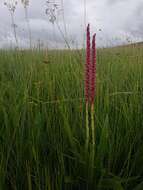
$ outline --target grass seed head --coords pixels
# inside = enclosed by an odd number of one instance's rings
[[[25,8],[29,6],[29,0],[21,0],[22,5],[23,3],[24,8]]]
[[[18,1],[14,0],[5,0],[4,3],[4,4],[8,9],[10,12],[14,13],[16,9],[16,7],[18,3]]]

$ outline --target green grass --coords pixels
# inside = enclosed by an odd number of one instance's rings
[[[29,51],[1,51],[0,54],[0,189],[5,190],[80,190],[88,189],[103,190],[143,190],[143,184],[143,98],[143,54],[142,47],[123,47],[98,50],[97,81],[95,108],[95,131],[96,141],[94,149],[94,161],[92,160],[93,156],[93,150],[91,141],[88,150],[85,148],[86,138],[86,113],[84,97],[84,53],[79,51],[50,51],[46,54],[45,52]]]

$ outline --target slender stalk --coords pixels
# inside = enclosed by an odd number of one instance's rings
[[[64,5],[63,0],[61,0],[61,2],[63,10],[63,14],[64,30],[66,31],[62,31],[62,30],[59,24],[58,23],[57,17],[58,15],[58,11],[57,13],[58,9],[58,4],[56,4],[54,0],[54,2],[47,1],[47,6],[48,8],[46,9],[46,13],[49,18],[49,20],[52,24],[56,23],[57,28],[61,35],[64,41],[68,48],[69,49],[71,50],[71,48],[67,38],[67,32],[65,20],[64,9]]]
[[[91,162],[90,160],[91,164],[91,168],[92,166],[91,173],[90,176],[91,174],[91,178],[93,181],[94,172],[93,167],[94,169],[95,159],[95,128],[94,113],[94,104],[91,104],[91,134],[92,140],[91,151],[92,149],[91,154]]]
[[[89,139],[89,115],[88,108],[89,106],[87,101],[86,106],[86,149],[88,149]]]
[[[71,49],[70,45],[64,34],[57,21],[56,20],[56,24],[59,31],[62,37],[65,42],[65,43],[70,51]]]
[[[32,38],[30,25],[28,15],[28,11],[26,6],[24,7],[25,13],[25,17],[27,24],[28,31],[29,35],[29,41],[30,49],[32,49]]]
[[[17,36],[16,27],[14,20],[14,16],[13,12],[10,11],[11,19],[13,30],[15,40],[17,48],[18,48],[18,40]]]
[[[5,1],[4,4],[8,9],[8,10],[10,13],[12,26],[14,34],[14,36],[17,47],[18,49],[18,42],[16,28],[17,27],[14,20],[14,15],[16,8],[16,7],[18,3],[17,1]]]
[[[86,0],[84,0],[84,25],[86,29],[86,23],[87,25],[86,20],[87,15],[86,4]]]
[[[85,32],[87,24],[86,21],[87,14],[86,5],[86,0],[84,0],[83,4],[84,3],[83,11],[84,13],[84,21],[83,19],[84,23],[84,27],[83,25],[84,29]],[[85,46],[86,36],[84,32],[83,40],[84,48],[85,48],[86,44]]]
[[[92,104],[91,107],[91,123],[92,137],[92,143],[94,146],[95,142],[95,127],[94,114],[94,104]]]
[[[65,38],[67,39],[68,38],[67,33],[67,29],[66,25],[65,16],[64,4],[64,0],[61,0],[62,12],[63,22],[65,34]]]

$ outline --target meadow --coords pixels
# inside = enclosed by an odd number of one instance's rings
[[[84,89],[85,59],[85,54],[83,50],[40,50],[25,50],[21,51],[11,50],[1,50],[0,53],[0,190],[7,190],[88,190],[143,190],[143,184],[143,111],[143,48],[142,44],[136,44],[134,45],[111,48],[97,49],[97,72],[95,106],[95,111],[94,115],[95,123],[95,136],[94,153],[92,143],[89,141],[89,148],[85,149],[86,133],[86,123],[85,119],[86,115]]]

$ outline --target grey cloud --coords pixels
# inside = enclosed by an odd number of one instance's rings
[[[141,1],[135,8],[133,12],[130,21],[129,19],[127,23],[126,21],[125,28],[126,32],[127,31],[133,36],[137,38],[139,38],[143,39],[143,19],[142,21],[143,15],[143,4]]]
[[[126,34],[127,35],[136,40],[138,37],[141,41],[143,38],[143,33],[142,35],[143,27],[142,19],[143,15],[143,4],[142,0],[96,0],[98,1],[91,0],[87,0],[87,16],[86,20],[91,23],[91,27],[92,31],[97,33],[97,40],[98,46],[105,46],[105,44],[115,44],[124,43]],[[31,0],[28,10],[30,25],[32,34],[32,38],[33,44],[37,44],[39,39],[44,42],[45,46],[47,45],[51,47],[58,46],[64,47],[65,45],[64,40],[56,26],[54,30],[53,27],[48,21],[48,19],[45,13],[46,6],[45,5],[45,0]],[[69,43],[74,41],[74,44],[79,44],[80,47],[83,43],[85,34],[84,21],[84,13],[83,0],[64,0],[65,20],[67,28],[68,38]],[[4,47],[14,42],[13,32],[11,26],[11,21],[10,15],[8,11],[0,0],[0,19],[1,17],[0,26],[0,47]],[[24,14],[24,10],[21,4],[19,3],[16,10],[15,15],[15,21],[18,26],[17,31],[18,38],[20,43],[22,47],[28,47],[29,40],[28,37],[27,25],[25,21]],[[64,32],[63,20],[62,15],[59,15],[58,22],[62,31]],[[100,28],[103,31],[99,31]]]
[[[115,5],[116,3],[125,2],[125,0],[107,0],[107,3],[111,5]]]

